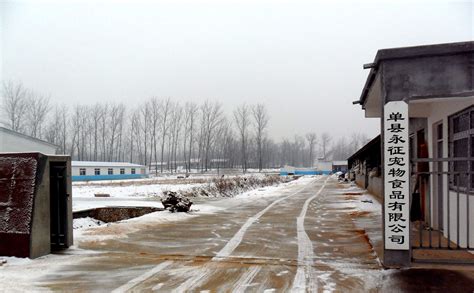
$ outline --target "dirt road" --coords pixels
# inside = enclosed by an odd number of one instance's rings
[[[42,287],[58,290],[112,291],[116,292],[137,291],[219,291],[250,292],[295,291],[372,290],[376,290],[381,277],[379,263],[364,231],[357,229],[351,219],[355,209],[345,204],[347,197],[335,179],[327,177],[320,177],[302,184],[288,186],[279,190],[277,196],[261,198],[212,213],[191,218],[187,220],[156,225],[145,225],[138,231],[129,234],[125,237],[82,242],[79,247],[97,252],[79,262],[62,267],[60,271],[41,280]]]

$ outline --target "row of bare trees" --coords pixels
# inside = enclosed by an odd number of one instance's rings
[[[91,105],[51,105],[49,98],[27,89],[20,83],[6,82],[2,86],[3,105],[3,123],[13,130],[46,140],[58,146],[60,153],[69,154],[76,160],[105,161],[127,161],[147,165],[155,172],[176,171],[181,167],[188,172],[194,169],[205,171],[218,168],[241,168],[244,172],[249,168],[256,168],[260,170],[288,165],[312,167],[318,157],[337,159],[345,159],[368,139],[363,135],[355,134],[348,139],[342,138],[331,145],[331,135],[327,133],[319,135],[312,133],[276,142],[268,136],[269,116],[267,109],[263,104],[248,105],[242,104],[235,108],[231,116],[227,116],[219,102],[207,101],[200,104],[192,102],[181,103],[170,99],[151,98],[131,109],[127,109],[123,104],[111,103],[98,103]]]

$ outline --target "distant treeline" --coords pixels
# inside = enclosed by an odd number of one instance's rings
[[[278,142],[267,136],[270,118],[265,104],[241,104],[230,114],[224,113],[221,102],[209,101],[201,103],[175,101],[171,98],[163,99],[152,97],[133,108],[127,108],[124,104],[108,103],[98,103],[90,105],[77,105],[70,107],[63,105],[53,105],[48,97],[26,88],[21,83],[5,82],[2,86],[2,109],[6,126],[11,129],[58,145],[60,154],[69,154],[75,160],[100,161],[124,161],[153,166],[155,172],[174,171],[181,166],[188,170],[199,169],[204,171],[217,168],[256,168],[260,169],[280,167],[286,165],[311,167],[316,158],[323,157],[327,159],[344,160],[368,141],[366,135],[355,133],[347,138],[343,137],[334,141],[329,133],[317,134],[313,132],[284,139]]]

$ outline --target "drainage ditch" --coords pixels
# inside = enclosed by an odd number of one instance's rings
[[[163,208],[147,207],[103,207],[99,208],[78,211],[73,213],[73,219],[86,218],[88,217],[99,220],[106,223],[115,222],[128,219],[142,216],[150,213],[164,210]]]

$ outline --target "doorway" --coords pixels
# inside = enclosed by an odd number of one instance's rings
[[[50,221],[51,243],[51,250],[55,251],[67,248],[68,244],[67,240],[68,236],[68,212],[67,175],[67,167],[65,162],[50,162]]]

